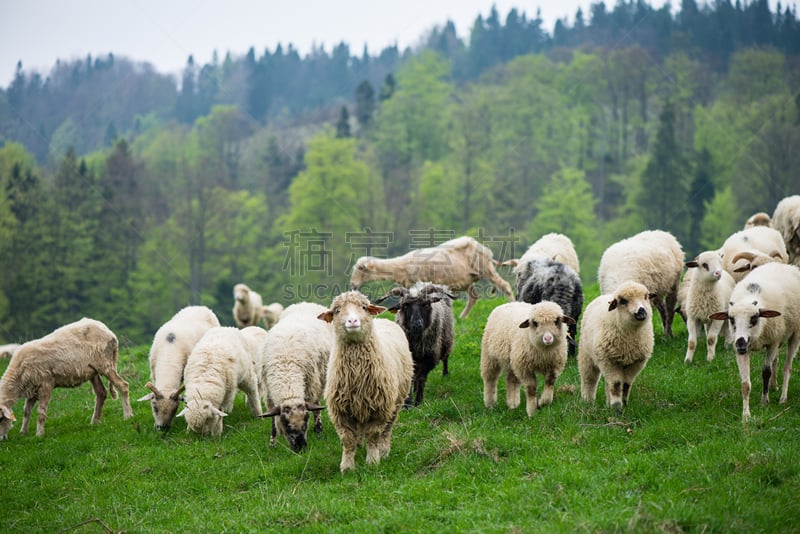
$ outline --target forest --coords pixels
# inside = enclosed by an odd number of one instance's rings
[[[389,257],[468,233],[490,247],[499,261],[517,257],[538,237],[553,230],[570,236],[579,254],[584,282],[593,282],[601,253],[612,242],[645,229],[666,229],[679,238],[687,257],[717,247],[755,211],[771,212],[782,197],[800,192],[800,25],[795,8],[770,9],[767,1],[685,1],[656,10],[642,0],[619,0],[611,9],[601,2],[546,31],[540,18],[515,9],[478,15],[467,36],[459,36],[450,21],[432,29],[415,49],[351,52],[346,42],[302,56],[290,44],[263,51],[230,52],[201,66],[190,56],[179,80],[155,71],[151,65],[115,55],[57,62],[48,74],[27,70],[19,63],[14,80],[0,92],[0,343],[25,341],[86,315],[104,321],[127,343],[148,343],[157,327],[183,305],[206,304],[231,325],[232,287],[242,281],[263,295],[266,302],[327,301],[348,285],[350,267],[360,255]]]

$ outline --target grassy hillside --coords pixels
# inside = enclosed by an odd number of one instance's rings
[[[74,390],[56,390],[50,407],[46,438],[18,435],[23,403],[15,405],[19,420],[6,441],[0,443],[0,475],[5,487],[0,532],[104,531],[155,532],[287,531],[290,527],[313,532],[414,531],[437,532],[577,531],[704,532],[786,532],[796,530],[800,513],[797,497],[800,486],[800,378],[792,381],[787,405],[778,405],[775,391],[767,408],[758,406],[762,354],[753,359],[752,421],[745,427],[741,422],[741,395],[733,351],[720,347],[716,361],[708,363],[702,348],[689,368],[683,364],[686,334],[680,318],[675,321],[676,338],[664,341],[658,328],[654,356],[633,387],[629,406],[620,418],[605,407],[602,381],[595,405],[581,402],[577,364],[572,358],[558,382],[555,402],[528,419],[522,406],[511,412],[505,408],[502,378],[498,406],[491,412],[484,409],[479,364],[481,334],[488,312],[502,300],[480,301],[468,319],[457,319],[457,336],[448,377],[443,378],[439,366],[429,377],[424,405],[401,413],[394,435],[391,455],[377,467],[365,466],[363,447],[357,452],[355,473],[339,474],[340,443],[326,416],[323,436],[310,435],[310,450],[296,455],[282,442],[270,449],[268,420],[252,420],[240,394],[221,438],[209,439],[186,433],[182,419],[167,435],[155,432],[148,403],[134,403],[135,418],[123,422],[120,401],[108,400],[101,425],[89,426],[94,397],[88,384]],[[130,382],[133,400],[147,393],[147,346],[122,349],[120,372]],[[587,300],[597,293],[596,285],[588,291]]]

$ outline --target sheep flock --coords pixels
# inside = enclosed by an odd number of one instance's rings
[[[751,358],[763,351],[761,405],[769,403],[769,387],[777,389],[777,375],[783,373],[779,403],[788,403],[791,366],[800,345],[800,194],[782,199],[772,215],[757,213],[716,248],[687,257],[674,235],[654,228],[620,239],[603,250],[597,274],[600,295],[584,304],[577,252],[566,234],[546,234],[517,259],[495,262],[490,248],[466,236],[395,258],[358,258],[349,280],[350,289],[323,303],[264,303],[260,294],[242,282],[234,286],[232,312],[217,316],[210,308],[196,304],[179,310],[155,332],[149,355],[150,377],[130,386],[117,371],[119,339],[103,322],[88,318],[60,327],[42,338],[2,346],[2,357],[11,358],[0,381],[0,439],[7,439],[15,422],[14,403],[25,398],[20,434],[26,433],[34,406],[38,403],[37,436],[42,437],[53,388],[73,388],[90,381],[96,399],[91,423],[99,424],[106,396],[121,397],[123,418],[133,417],[128,393],[138,392],[150,403],[156,431],[167,432],[174,425],[199,434],[197,439],[218,439],[230,426],[224,421],[238,392],[245,393],[250,414],[271,425],[269,444],[285,444],[295,453],[304,453],[318,438],[306,436],[311,418],[316,435],[323,432],[326,417],[342,443],[341,472],[355,470],[357,447],[366,447],[366,463],[376,465],[390,454],[393,434],[407,410],[426,410],[430,398],[444,398],[435,386],[423,395],[427,376],[441,361],[443,380],[461,364],[448,358],[460,341],[454,324],[464,322],[482,334],[481,346],[463,348],[479,360],[483,391],[476,387],[475,396],[482,396],[488,418],[497,407],[498,385],[503,378],[508,410],[518,408],[523,388],[528,416],[556,402],[556,381],[568,365],[577,367],[581,401],[593,404],[599,385],[604,388],[606,410],[619,417],[628,406],[633,383],[659,355],[654,342],[659,334],[670,338],[676,309],[686,322],[684,366],[692,364],[696,352],[705,352],[706,365],[714,365],[719,349],[736,358],[742,397],[742,422],[750,421]],[[468,315],[478,298],[475,284],[485,278],[508,302],[495,306],[483,324]],[[361,286],[380,281],[393,284],[383,298],[372,302]],[[453,302],[465,291],[468,299],[459,318],[453,316]],[[778,353],[787,353],[781,371]],[[504,277],[516,277],[513,287]],[[697,341],[705,333],[705,348]],[[401,433],[398,439],[414,441]]]

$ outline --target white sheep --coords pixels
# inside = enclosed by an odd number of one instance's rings
[[[334,298],[330,308],[318,317],[333,324],[334,343],[328,366],[325,391],[328,413],[342,443],[341,472],[355,468],[355,446],[366,440],[366,463],[378,464],[390,451],[392,429],[401,408],[410,391],[413,371],[413,361],[406,337],[401,327],[392,321],[371,317],[385,311],[384,307],[371,304],[367,298],[356,290],[340,294]]]
[[[727,311],[720,311],[711,315],[713,320],[727,320],[733,328],[734,343],[743,399],[742,421],[746,423],[750,419],[749,394],[751,389],[750,374],[750,354],[763,348],[766,352],[762,373],[763,383],[761,405],[769,403],[768,389],[776,374],[776,364],[781,343],[788,342],[783,370],[783,380],[779,403],[786,403],[792,363],[800,345],[800,270],[796,266],[770,262],[752,271],[735,286],[731,295]]]
[[[789,257],[789,261],[800,266],[800,195],[793,195],[784,198],[778,203],[773,214],[772,220],[773,227],[782,235]]]
[[[61,327],[41,338],[27,342],[17,349],[0,381],[0,440],[6,439],[15,419],[12,409],[14,403],[20,398],[25,398],[24,415],[20,433],[26,434],[33,406],[39,401],[36,436],[44,437],[47,412],[53,389],[57,387],[73,388],[90,380],[96,397],[91,424],[98,424],[101,419],[103,406],[108,394],[100,376],[108,378],[111,397],[117,399],[117,389],[122,399],[123,416],[126,420],[133,415],[128,396],[128,385],[117,372],[118,338],[104,323],[88,318],[84,318],[78,321]]]
[[[263,305],[263,300],[260,294],[253,290],[243,283],[239,283],[234,286],[233,294],[235,303],[232,311],[236,324],[240,329],[249,326],[259,326],[263,320],[266,329],[271,328],[278,320],[280,314],[283,310],[283,306],[279,303],[273,303],[267,306]]]
[[[744,257],[740,253],[747,252],[769,256],[782,263],[788,263],[788,253],[781,233],[774,229],[764,226],[754,226],[734,233],[726,239],[719,251],[723,260],[723,269],[731,275],[737,283],[747,275],[740,260]]]
[[[638,282],[628,281],[617,287],[613,293],[598,296],[585,308],[581,324],[581,334],[578,352],[578,364],[581,381],[581,390],[583,401],[594,401],[601,373],[605,382],[606,404],[620,413],[627,404],[633,382],[646,365],[652,354],[654,343],[651,300],[656,296]]]
[[[154,425],[157,430],[168,430],[171,425],[178,410],[181,399],[183,374],[187,359],[195,345],[209,329],[220,326],[219,321],[212,310],[204,306],[187,306],[179,311],[156,331],[149,355],[150,379],[146,386],[152,392],[137,400],[150,402],[154,419]]]
[[[503,265],[509,265],[514,266],[513,273],[518,274],[522,270],[527,262],[536,259],[548,259],[562,263],[570,267],[575,273],[580,274],[579,261],[574,245],[568,236],[558,233],[548,233],[543,236],[533,243],[519,259],[514,259],[503,262]]]
[[[672,337],[672,323],[678,298],[678,293],[684,262],[683,251],[677,239],[670,233],[659,230],[653,230],[642,232],[611,245],[603,253],[598,271],[598,277],[601,294],[611,294],[622,283],[629,280],[637,281],[647,287],[649,291],[658,295],[651,300],[661,318],[664,334],[668,337]]]
[[[207,331],[195,346],[188,358],[184,372],[185,392],[185,408],[176,417],[186,417],[187,429],[203,435],[219,436],[222,432],[224,418],[233,408],[236,393],[239,389],[246,394],[246,403],[253,416],[257,417],[262,413],[256,369],[256,362],[258,346],[263,339],[257,331],[267,332],[259,327],[251,327],[240,330],[235,327],[215,327]]]
[[[316,318],[328,309],[322,305],[306,302],[289,305],[283,312],[280,320],[268,333],[260,349],[258,362],[260,381],[260,392],[266,403],[267,412],[263,416],[272,418],[270,445],[274,445],[279,431],[285,437],[293,451],[298,452],[306,448],[309,414],[314,413],[314,429],[318,434],[323,430],[319,412],[324,408],[319,404],[324,391],[327,365],[333,342],[332,326]]]
[[[514,300],[510,284],[497,273],[494,267],[496,262],[490,249],[471,237],[463,236],[434,247],[414,250],[402,256],[388,259],[381,259],[367,256],[359,258],[354,265],[350,281],[352,290],[358,290],[364,283],[383,280],[392,280],[405,287],[410,287],[420,281],[444,285],[454,292],[467,291],[469,300],[459,317],[466,318],[479,297],[473,284],[484,278],[488,280],[510,300]]]
[[[22,345],[20,344],[15,343],[9,344],[0,345],[0,358],[11,358],[16,350]]]
[[[744,226],[744,230],[755,226],[759,226],[772,227],[772,221],[770,217],[767,213],[763,212],[757,212],[748,218]]]
[[[262,307],[262,319],[264,322],[264,327],[268,330],[274,326],[278,321],[284,309],[282,304],[276,302]]]
[[[514,409],[520,404],[520,384],[525,386],[527,416],[533,416],[538,407],[550,404],[553,399],[555,381],[563,371],[567,361],[567,325],[575,321],[566,315],[558,304],[546,301],[531,305],[523,302],[506,303],[495,308],[489,315],[482,339],[480,368],[484,386],[484,403],[487,408],[493,408],[497,400],[497,385],[500,374],[506,372],[506,396],[508,409]],[[537,373],[544,376],[544,386],[541,397],[537,402]]]
[[[707,355],[707,361],[712,361],[715,356],[716,343],[721,330],[725,325],[725,321],[713,321],[709,316],[717,311],[725,308],[735,284],[734,280],[722,267],[722,259],[718,251],[704,251],[693,260],[685,263],[690,270],[686,277],[689,281],[685,300],[681,307],[686,314],[686,322],[688,334],[688,344],[684,363],[691,363],[697,344],[698,333],[702,327],[706,334]]]

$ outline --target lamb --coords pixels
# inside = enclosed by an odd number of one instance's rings
[[[233,314],[236,324],[240,329],[249,326],[258,326],[262,320],[266,328],[269,329],[277,322],[283,307],[280,303],[273,303],[264,307],[262,298],[260,294],[251,289],[246,284],[240,283],[235,285],[233,293],[235,302],[233,309]]]
[[[401,326],[408,340],[414,365],[411,393],[405,403],[406,406],[420,406],[424,396],[424,389],[428,374],[441,360],[443,377],[448,375],[448,359],[454,343],[454,323],[452,311],[452,301],[455,297],[449,293],[445,286],[424,282],[418,282],[410,288],[394,288],[389,294],[378,301],[379,304],[388,297],[398,301],[389,307],[389,312],[396,313],[395,322]]]
[[[87,318],[66,325],[41,338],[27,342],[17,349],[0,381],[0,440],[6,439],[15,418],[11,407],[20,398],[25,398],[24,413],[20,434],[26,434],[34,405],[39,401],[36,436],[44,437],[47,412],[53,389],[59,387],[73,388],[90,380],[96,397],[91,424],[98,424],[101,419],[103,406],[108,394],[100,376],[108,378],[111,397],[116,400],[118,390],[121,397],[124,420],[134,415],[130,405],[128,383],[117,373],[118,340],[115,334],[102,322]]]
[[[725,307],[735,284],[734,280],[722,267],[722,259],[717,251],[706,251],[701,253],[692,261],[686,262],[686,267],[691,269],[687,277],[689,283],[685,301],[682,307],[686,314],[686,322],[688,334],[688,343],[685,359],[687,364],[692,362],[697,342],[698,332],[702,326],[706,335],[707,361],[712,362],[715,356],[717,338],[725,322],[712,320],[708,317],[716,311]]]
[[[611,245],[603,253],[598,271],[599,286],[601,294],[610,294],[625,281],[631,280],[641,283],[657,296],[652,299],[652,303],[658,311],[661,319],[665,337],[672,337],[672,321],[674,316],[683,266],[683,252],[681,246],[672,234],[659,230],[652,230],[642,232]]]
[[[219,320],[210,308],[203,306],[188,306],[180,310],[157,330],[149,352],[150,380],[145,386],[152,392],[137,400],[142,401],[150,401],[156,430],[168,431],[178,410],[181,399],[183,375],[187,359],[196,344],[209,329],[220,326]]]
[[[504,262],[503,265],[510,265],[514,266],[513,272],[518,275],[518,284],[519,282],[519,273],[527,262],[533,259],[545,258],[562,263],[568,266],[578,274],[580,273],[579,260],[572,241],[566,235],[558,233],[548,233],[533,243],[521,257],[517,260],[515,259]]]
[[[772,227],[772,221],[770,217],[767,213],[763,212],[757,212],[747,219],[745,223],[744,228],[745,229],[751,228],[755,226],[759,226]]]
[[[223,429],[223,418],[232,410],[237,390],[242,390],[246,395],[246,403],[253,416],[257,417],[262,413],[255,362],[259,344],[265,340],[259,332],[267,333],[261,327],[250,327],[240,330],[235,327],[215,327],[208,330],[198,342],[188,357],[184,373],[186,392],[184,409],[175,417],[186,417],[187,429],[203,435],[220,436]]]
[[[783,198],[777,205],[773,214],[773,227],[782,235],[788,254],[790,262],[796,265],[800,265],[800,195],[794,195]]]
[[[363,284],[371,281],[392,280],[405,287],[409,287],[419,281],[426,281],[447,286],[452,291],[468,291],[468,302],[461,314],[461,318],[467,317],[479,296],[473,284],[483,278],[487,279],[509,299],[513,300],[511,286],[495,271],[492,251],[473,238],[466,236],[462,236],[435,247],[413,250],[402,256],[388,259],[383,259],[367,256],[359,258],[354,266],[350,281],[352,290],[358,290]]]
[[[16,350],[22,345],[14,343],[10,344],[0,345],[0,358],[11,358]]]
[[[319,404],[324,390],[327,366],[333,342],[332,326],[315,318],[327,310],[323,305],[306,302],[289,305],[281,315],[281,319],[268,333],[259,353],[260,392],[266,403],[268,411],[261,416],[272,418],[270,445],[274,446],[278,431],[284,436],[294,452],[301,452],[306,446],[309,414],[314,413],[314,431],[319,434],[322,430],[320,411],[324,408]]]
[[[620,414],[627,405],[631,388],[634,381],[646,365],[653,351],[654,337],[651,318],[652,310],[650,302],[657,296],[642,284],[634,281],[626,281],[616,288],[613,293],[600,295],[591,302],[584,311],[581,326],[581,340],[578,351],[578,363],[583,401],[594,401],[600,373],[605,380],[606,404]]]
[[[800,270],[796,266],[770,262],[750,272],[733,288],[727,311],[720,311],[711,315],[712,320],[728,320],[732,328],[743,401],[742,421],[746,422],[750,419],[749,394],[751,389],[750,374],[750,353],[765,348],[766,352],[762,373],[763,384],[761,404],[766,405],[769,401],[768,392],[770,384],[774,379],[779,349],[782,342],[788,342],[783,370],[783,380],[779,402],[786,403],[792,363],[800,345]]]
[[[525,276],[518,277],[517,296],[518,301],[533,304],[543,301],[551,301],[557,303],[562,309],[566,315],[574,320],[568,324],[570,340],[568,351],[569,355],[575,355],[575,342],[577,331],[577,322],[580,316],[584,301],[582,285],[579,275],[569,265],[547,258],[536,258],[527,262],[519,272]]]
[[[773,228],[762,226],[755,226],[750,228],[736,232],[727,238],[720,250],[723,260],[723,269],[729,273],[737,283],[746,276],[746,271],[739,270],[743,266],[739,261],[742,257],[738,255],[742,252],[751,252],[755,254],[763,253],[764,255],[773,257],[777,262],[788,263],[788,254],[786,250],[786,245],[780,232]]]
[[[497,383],[501,373],[506,371],[506,401],[509,409],[514,409],[520,404],[520,384],[525,386],[527,416],[535,415],[537,408],[550,404],[553,399],[555,381],[565,368],[567,357],[567,325],[575,321],[565,314],[559,305],[553,302],[544,301],[537,304],[519,302],[502,304],[494,309],[489,315],[482,339],[480,368],[484,386],[484,403],[487,408],[493,408],[497,400]],[[543,375],[545,382],[541,397],[537,402],[537,373]]]
[[[328,365],[325,391],[328,413],[342,443],[342,454],[340,469],[343,473],[355,468],[355,448],[361,442],[366,440],[366,463],[377,464],[390,453],[392,428],[410,390],[413,371],[413,361],[404,332],[400,326],[390,320],[370,317],[386,311],[384,307],[371,304],[366,296],[357,291],[349,291],[335,297],[330,308],[317,317],[333,324],[334,344]]]

